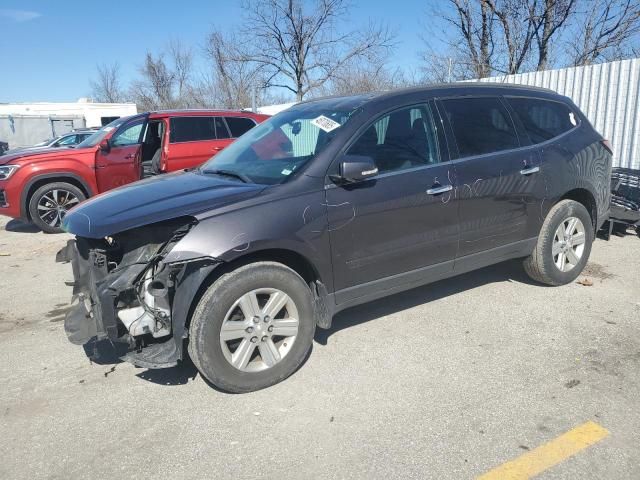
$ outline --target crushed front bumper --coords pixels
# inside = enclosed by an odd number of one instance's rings
[[[147,267],[144,262],[109,271],[108,266],[108,255],[106,250],[90,245],[87,240],[80,238],[70,241],[56,256],[56,262],[71,262],[74,280],[71,284],[73,288],[72,307],[66,315],[64,326],[68,339],[75,344],[85,346],[85,353],[94,360],[100,349],[96,347],[102,342],[112,344],[116,342],[128,344],[130,351],[122,358],[131,361],[130,355],[142,352],[142,346],[129,333],[117,316],[117,307],[122,301],[122,297],[128,295],[134,297],[133,291],[135,282]],[[172,366],[177,363],[177,358],[169,358],[165,355],[160,355],[157,362],[140,361],[142,367],[157,368]],[[152,350],[158,351],[163,349],[155,344]],[[175,353],[175,345],[169,349]]]
[[[163,233],[157,229],[142,233],[122,234],[113,240],[76,237],[57,253],[56,262],[71,263],[74,281],[67,284],[73,287],[72,306],[66,316],[64,324],[65,332],[72,343],[83,346],[88,356],[99,363],[100,352],[108,349],[119,352],[118,358],[146,368],[164,368],[176,365],[183,357],[183,344],[188,335],[187,323],[191,306],[203,281],[220,262],[208,257],[181,264],[163,264],[161,260],[174,241],[178,241],[182,233],[174,234],[167,233],[176,229],[168,229]],[[122,354],[123,344],[128,351]]]

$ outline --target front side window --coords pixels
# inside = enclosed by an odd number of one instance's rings
[[[176,143],[198,141],[208,141],[216,139],[216,132],[215,117],[192,116],[194,117],[172,117],[170,120],[170,143]]]
[[[499,99],[495,97],[480,97],[476,98],[459,98],[442,100],[442,104],[451,126],[458,148],[460,157],[468,157],[517,148],[520,146],[514,126],[508,112]]]
[[[136,145],[140,143],[140,139],[144,122],[143,121],[139,121],[131,124],[127,125],[115,134],[112,138],[110,143],[114,147],[120,147],[125,146]]]
[[[249,118],[237,117],[226,117],[226,122],[229,128],[232,137],[236,138],[240,136],[248,131],[255,126],[255,122]]]
[[[568,106],[560,102],[529,98],[519,97],[509,97],[508,101],[522,122],[527,133],[534,144],[540,143],[549,140],[562,134],[572,129],[578,125],[578,119]]]
[[[431,112],[429,105],[421,105],[397,110],[384,116],[376,121],[369,127],[364,132],[349,149],[348,155],[362,155],[371,157],[381,173],[437,163],[439,159],[437,139]]]

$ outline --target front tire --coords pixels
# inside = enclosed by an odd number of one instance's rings
[[[544,222],[535,248],[531,255],[524,260],[524,267],[528,275],[536,281],[553,286],[558,286],[570,283],[578,277],[584,268],[588,260],[593,242],[594,230],[590,215],[583,205],[573,200],[562,200],[551,209]]]
[[[242,393],[258,390],[275,384],[287,378],[297,370],[310,351],[315,330],[315,321],[311,290],[297,273],[282,264],[271,262],[259,262],[243,266],[223,275],[209,287],[200,300],[192,316],[188,349],[192,361],[201,374],[211,383],[222,390],[234,393]]]
[[[46,184],[38,188],[30,198],[28,208],[31,221],[44,232],[49,233],[58,233],[62,232],[61,225],[62,221],[68,210],[86,199],[85,194],[77,187],[71,184],[64,182],[53,182],[55,183]]]

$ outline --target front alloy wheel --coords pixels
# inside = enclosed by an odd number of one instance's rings
[[[274,262],[262,261],[241,266],[234,270],[223,274],[211,284],[198,302],[191,319],[188,348],[191,359],[203,377],[220,389],[237,393],[254,391],[278,383],[294,373],[304,361],[311,349],[316,323],[312,292],[307,283],[293,270],[284,265]]]
[[[294,302],[287,294],[277,289],[264,288],[248,292],[238,299],[228,311],[220,331],[220,344],[226,360],[238,370],[246,372],[254,372],[264,370],[272,367],[281,361],[290,351],[296,339],[298,332],[298,311]]]

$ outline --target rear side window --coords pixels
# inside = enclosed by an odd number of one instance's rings
[[[256,125],[252,120],[248,118],[238,117],[226,117],[226,122],[233,138],[239,137]]]
[[[570,130],[578,125],[578,119],[568,106],[560,102],[529,98],[519,97],[510,97],[508,101],[520,119],[531,140],[534,144],[544,142],[560,135]]]
[[[477,98],[461,98],[441,100],[457,143],[460,157],[474,156],[516,148],[520,146],[514,125],[506,109],[498,97],[479,97]]]
[[[212,140],[216,139],[215,117],[201,117],[196,116],[192,117],[172,117],[170,121],[170,143]]]

